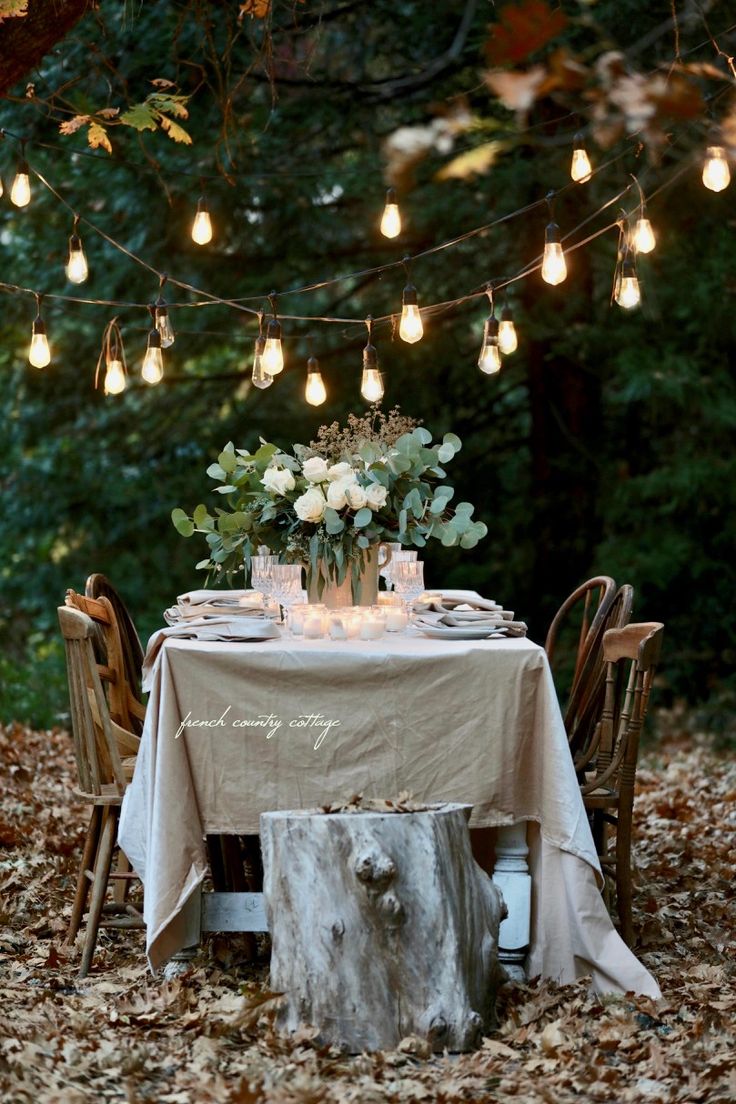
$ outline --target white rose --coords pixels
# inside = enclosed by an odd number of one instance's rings
[[[340,462],[329,467],[327,471],[327,477],[330,481],[341,480],[349,477],[354,480],[355,476],[353,468],[348,462]]]
[[[266,468],[261,481],[263,485],[267,490],[280,495],[284,495],[295,487],[295,480],[291,470],[284,468],[274,468]]]
[[[351,483],[345,489],[345,494],[349,507],[355,511],[365,506],[367,501],[366,493],[363,487],[356,483]]]
[[[305,478],[312,483],[319,483],[325,481],[328,477],[328,464],[324,459],[318,456],[314,456],[303,462],[302,469]]]
[[[345,506],[347,501],[345,492],[346,488],[344,483],[338,480],[329,484],[327,488],[327,504],[334,509],[339,510]]]
[[[307,491],[295,500],[294,507],[298,518],[303,521],[313,522],[317,522],[321,520],[327,503],[322,491],[315,487],[310,487]]]
[[[383,486],[374,482],[366,490],[367,505],[374,509],[379,509],[385,505],[387,497],[387,489]]]

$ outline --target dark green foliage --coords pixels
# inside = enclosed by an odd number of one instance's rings
[[[424,420],[437,438],[452,430],[464,441],[452,472],[458,500],[469,498],[490,534],[473,552],[427,548],[427,579],[477,588],[513,607],[539,641],[560,598],[587,575],[603,572],[636,586],[636,617],[667,622],[663,677],[670,692],[704,700],[721,688],[736,659],[734,539],[736,391],[731,361],[734,346],[733,193],[704,192],[696,167],[650,206],[659,246],[642,264],[645,309],[629,316],[609,303],[616,235],[608,235],[570,257],[570,280],[553,290],[534,277],[511,292],[521,341],[499,377],[485,378],[475,366],[487,304],[481,302],[427,321],[425,339],[410,348],[379,329],[375,338],[387,382],[386,401]],[[145,165],[144,150],[160,164],[169,200],[156,175],[104,156],[69,156],[84,145],[84,132],[64,139],[33,103],[3,103],[0,125],[68,152],[29,146],[29,159],[75,207],[154,266],[219,294],[242,297],[300,285],[416,252],[544,195],[567,180],[569,146],[528,137],[480,178],[438,183],[433,176],[444,160],[435,153],[417,168],[415,188],[400,198],[409,229],[399,245],[376,233],[384,195],[380,142],[399,126],[429,121],[433,106],[468,89],[472,108],[510,124],[478,84],[488,11],[480,5],[462,53],[432,80],[386,96],[383,79],[421,74],[452,42],[465,4],[435,5],[429,20],[422,5],[383,1],[353,6],[305,36],[290,4],[276,5],[277,98],[255,53],[265,28],[248,20],[228,56],[236,6],[154,2],[127,6],[104,0],[48,58],[36,83],[41,96],[73,74],[80,79],[65,94],[78,112],[107,104],[122,106],[146,99],[152,78],[169,77],[190,100],[191,148],[173,144],[163,135],[110,129],[116,155]],[[265,393],[248,388],[255,325],[248,316],[218,306],[170,311],[177,334],[162,386],[106,399],[91,388],[103,325],[118,312],[133,376],[138,375],[148,322],[145,311],[45,303],[54,362],[40,373],[25,362],[34,305],[30,298],[6,295],[0,320],[0,415],[2,419],[0,550],[1,716],[47,724],[66,707],[55,611],[68,585],[80,590],[89,571],[104,571],[120,587],[145,637],[175,595],[199,582],[192,566],[204,553],[170,526],[171,508],[216,500],[204,471],[228,440],[252,449],[260,436],[284,445],[313,438],[318,425],[364,407],[358,393],[364,326],[313,327],[313,342],[329,392],[328,403],[317,412],[303,402],[308,324],[285,324],[287,369]],[[62,274],[71,217],[36,181],[31,207],[19,212],[6,199],[17,148],[8,140],[0,147],[2,278],[43,291],[75,293]],[[545,214],[539,211],[413,266],[421,304],[440,301],[519,269],[540,250]],[[284,312],[362,317],[398,308],[405,275],[399,270],[363,283],[360,279],[279,301]],[[83,229],[92,277],[79,294],[147,303],[157,295],[157,279]],[[216,157],[230,164],[222,137],[224,94],[252,66],[228,105],[234,182],[217,179],[206,186],[216,234],[212,247],[199,250],[188,237],[202,175],[216,175]],[[576,224],[643,168],[632,155],[557,204],[562,228]],[[635,41],[668,13],[628,1],[595,5],[594,16],[624,45]],[[689,123],[648,179],[655,187],[705,135]],[[651,65],[673,53],[668,36],[651,47]],[[709,17],[715,27],[728,25],[727,4],[716,4]],[[575,22],[566,33],[580,47],[586,32]],[[694,27],[682,49],[706,38]],[[311,5],[325,14],[341,5],[336,2]],[[192,298],[168,287],[170,301]]]

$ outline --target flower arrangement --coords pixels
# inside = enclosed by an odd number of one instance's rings
[[[335,422],[321,428],[309,446],[295,444],[291,453],[263,440],[253,454],[228,443],[207,471],[230,508],[211,511],[199,504],[190,517],[181,509],[172,510],[172,522],[185,538],[196,532],[204,533],[210,552],[196,567],[230,575],[262,545],[292,562],[305,562],[311,579],[318,579],[319,593],[326,584],[341,585],[350,571],[355,593],[370,550],[385,541],[421,548],[433,537],[446,546],[474,547],[487,531],[485,524],[473,520],[474,507],[465,501],[451,507],[454,489],[443,481],[446,465],[462,447],[459,438],[450,432],[434,445],[430,431],[395,408],[386,415],[374,406],[364,417],[350,415],[344,427]]]

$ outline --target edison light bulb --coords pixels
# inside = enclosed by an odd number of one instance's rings
[[[318,406],[325,402],[327,395],[324,383],[319,367],[318,359],[310,357],[307,363],[308,371],[305,392],[305,399],[311,405]]]
[[[270,386],[273,382],[273,377],[266,372],[263,367],[263,353],[265,345],[265,338],[260,335],[255,339],[254,355],[252,371],[252,382],[254,386],[260,389],[264,389]]]
[[[416,288],[410,284],[405,287],[403,294],[401,319],[399,329],[399,336],[408,343],[413,343],[421,339],[423,335],[423,325],[420,310],[419,312]]]
[[[565,280],[567,274],[566,263],[561,243],[559,227],[555,223],[551,223],[546,227],[545,244],[541,272],[543,280],[552,285],[556,285]]]
[[[120,394],[125,390],[126,384],[126,378],[122,361],[116,357],[108,362],[103,385],[104,393],[114,395]]]
[[[632,240],[632,245],[636,252],[644,254],[648,254],[654,250],[656,243],[656,239],[649,219],[645,217],[641,217],[637,220]]]
[[[67,263],[65,267],[66,276],[69,281],[75,284],[80,284],[86,281],[88,277],[88,266],[85,254],[80,237],[75,233],[70,237],[69,244],[69,253]]]
[[[155,318],[155,326],[159,333],[161,341],[161,348],[169,348],[175,342],[175,334],[166,305],[162,303],[156,305]]]
[[[49,346],[44,324],[41,318],[37,317],[33,322],[32,335],[29,352],[29,361],[32,366],[41,369],[49,365],[51,359]]]
[[[11,202],[16,206],[20,208],[27,206],[31,198],[30,180],[27,165],[21,165],[18,170],[14,179],[11,191]]]
[[[590,180],[592,173],[592,166],[587,151],[582,147],[578,147],[573,150],[571,169],[571,177],[575,182],[583,183]]]
[[[498,346],[501,353],[508,355],[516,351],[518,344],[518,339],[511,311],[508,307],[505,307],[502,312],[498,336]]]
[[[369,403],[377,402],[383,397],[384,391],[383,383],[379,369],[376,349],[369,341],[363,351],[363,369],[361,381],[361,394]]]
[[[639,305],[641,298],[639,282],[637,276],[635,275],[622,275],[615,296],[616,301],[622,308],[631,309]]]
[[[142,366],[142,377],[144,381],[152,385],[157,384],[163,377],[163,361],[161,345],[161,338],[158,330],[154,328],[149,332],[148,343]]]
[[[376,402],[380,400],[384,393],[384,389],[380,373],[377,369],[365,368],[364,366],[361,382],[361,395],[369,402]]]
[[[386,195],[386,202],[381,221],[380,228],[382,234],[390,239],[397,237],[401,231],[401,218],[399,209],[396,199],[396,191],[392,188],[388,188]]]
[[[266,338],[262,358],[263,371],[272,376],[280,373],[284,367],[284,358],[281,337],[281,327],[277,320],[271,319],[268,324]]]
[[[208,243],[212,240],[213,234],[211,219],[206,202],[204,197],[200,197],[194,221],[192,226],[191,235],[192,239],[196,244],[203,245]]]
[[[4,193],[4,189],[2,180],[0,177],[0,196],[1,198]]]
[[[725,149],[719,146],[713,146],[708,148],[702,175],[703,184],[709,189],[715,192],[723,191],[730,184],[730,171]]]
[[[486,321],[484,328],[483,342],[478,360],[478,367],[486,374],[494,374],[501,369],[501,360],[499,346],[499,323],[492,314]]]

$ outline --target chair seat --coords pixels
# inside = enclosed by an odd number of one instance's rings
[[[586,809],[601,809],[613,807],[618,807],[620,798],[618,791],[602,787],[595,790],[590,793],[584,794],[583,799]]]
[[[101,793],[97,794],[81,790],[75,790],[75,795],[89,804],[104,806],[118,806],[122,804],[122,799],[123,795],[118,792],[115,784],[111,783],[101,785]]]

